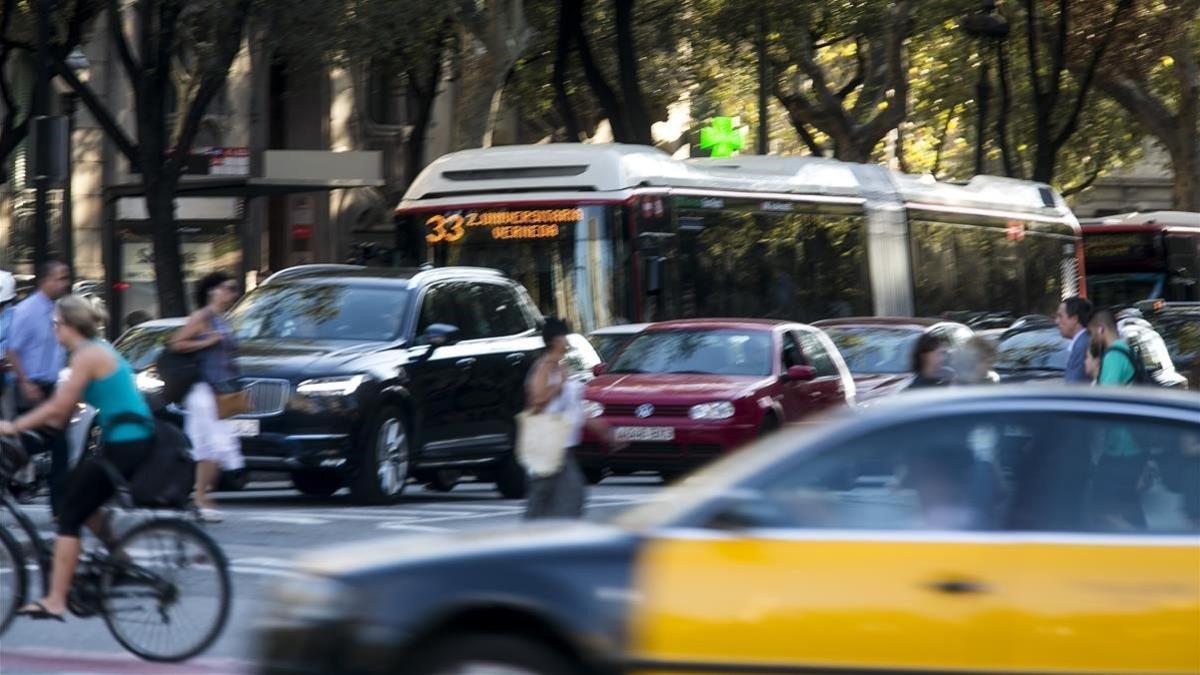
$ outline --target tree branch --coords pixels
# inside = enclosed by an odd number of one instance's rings
[[[887,55],[888,89],[891,93],[884,107],[856,135],[855,142],[865,147],[872,147],[892,129],[898,126],[907,117],[909,76],[905,56],[906,27],[908,26],[912,5],[910,0],[902,0],[893,7],[889,30],[887,35],[888,43]]]
[[[937,137],[937,143],[935,153],[934,163],[929,173],[937,180],[939,176],[944,155],[944,150],[950,127],[961,105],[956,102],[946,114],[945,120]]]
[[[1094,45],[1091,59],[1087,66],[1079,85],[1076,97],[1070,114],[1066,123],[1054,139],[1054,150],[1061,148],[1078,129],[1079,120],[1086,103],[1099,65],[1107,49],[1111,43],[1122,13],[1126,11],[1132,6],[1133,0],[1119,0],[1108,22],[1104,37]]]
[[[851,93],[864,82],[866,66],[866,61],[863,53],[861,37],[855,37],[855,46],[856,68],[855,74],[850,79],[835,95],[839,100],[844,101],[850,93]]]
[[[1095,86],[1132,114],[1148,133],[1161,140],[1166,141],[1174,135],[1176,126],[1175,116],[1164,102],[1159,99],[1146,88],[1143,83],[1118,74],[1105,73],[1096,78]]]
[[[1050,80],[1050,86],[1046,93],[1046,107],[1052,111],[1057,107],[1062,87],[1062,76],[1066,68],[1066,56],[1069,26],[1070,22],[1070,0],[1059,0],[1058,19],[1057,28],[1052,48]]]
[[[1069,197],[1085,190],[1093,185],[1103,172],[1103,167],[1097,163],[1094,167],[1094,169],[1085,179],[1075,186],[1064,188],[1061,194],[1064,197]]]
[[[79,97],[85,106],[104,130],[107,135],[130,163],[139,164],[138,147],[128,135],[115,120],[112,115],[88,85],[80,81],[76,75],[65,63],[62,58],[55,58],[53,64],[57,73]]]
[[[124,29],[123,14],[119,5],[119,0],[108,0],[108,19],[110,36],[117,49],[118,56],[128,79],[136,95],[137,89],[137,78],[142,68],[133,55]]]
[[[998,75],[1000,88],[1001,104],[995,123],[997,136],[1006,176],[1011,177],[1020,177],[1012,147],[1009,132],[1009,119],[1011,112],[1012,97],[1010,83],[1008,52],[1003,42],[997,42],[995,50],[998,67]]]
[[[1041,111],[1044,95],[1040,73],[1040,66],[1037,41],[1037,10],[1035,0],[1024,0],[1026,27],[1026,36],[1027,62],[1029,67],[1030,81],[1039,117]]]

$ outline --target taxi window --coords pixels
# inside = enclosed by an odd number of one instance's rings
[[[1026,530],[1142,534],[1200,532],[1200,424],[1186,424],[1143,418],[1080,415],[1059,418],[1060,441],[1049,453],[1029,459],[1022,472],[1026,477],[1014,501],[1013,528]]]
[[[760,512],[771,516],[764,526],[789,528],[893,530],[987,530],[1002,529],[1013,490],[1012,473],[1016,460],[1042,440],[1038,425],[1010,414],[1002,416],[974,416],[896,425],[856,438],[775,477],[762,487],[763,507]]]

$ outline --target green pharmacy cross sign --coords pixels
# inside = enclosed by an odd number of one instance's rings
[[[714,117],[709,127],[702,128],[700,132],[700,149],[710,149],[712,157],[729,157],[742,148],[743,142],[740,131],[734,128],[732,117]]]

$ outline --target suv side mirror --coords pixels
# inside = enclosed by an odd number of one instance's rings
[[[810,381],[816,379],[816,371],[814,367],[802,365],[795,365],[788,368],[783,378],[786,381]]]
[[[786,520],[776,507],[764,499],[760,495],[739,493],[725,498],[719,509],[707,520],[706,528],[734,532],[751,529],[769,527],[782,524]]]
[[[595,377],[599,377],[605,374],[608,370],[608,364],[604,363],[599,363],[592,367],[592,372]]]
[[[437,323],[429,325],[420,337],[420,342],[430,345],[430,352],[437,348],[454,344],[459,340],[459,328],[453,325]]]

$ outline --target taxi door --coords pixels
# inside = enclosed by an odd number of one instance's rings
[[[1014,626],[1014,668],[1021,671],[1091,673],[1200,673],[1200,423],[1106,415],[1060,419],[1065,438],[1075,439],[1081,455],[1096,458],[1088,493],[1070,488],[1075,471],[1061,471],[1057,477],[1052,467],[1040,467],[1041,484],[1034,495],[1041,503],[1052,503],[1065,493],[1081,495],[1081,516],[1076,522],[1022,523],[1029,532],[1020,546],[1018,563],[1022,572],[1014,605],[1019,609]],[[1122,458],[1112,463],[1105,455],[1121,448],[1134,448],[1146,461]],[[1130,489],[1128,502],[1120,499],[1122,473]]]
[[[997,491],[980,489],[980,478],[999,478],[993,464],[977,461],[1000,444],[1000,425],[978,415],[959,421],[953,419],[890,425],[797,458],[792,465],[764,471],[757,484],[739,485],[732,506],[715,508],[686,530],[665,530],[646,544],[638,565],[639,611],[632,625],[631,658],[641,672],[841,672],[1010,671],[1011,591],[1020,580],[1013,547],[988,529]]]

